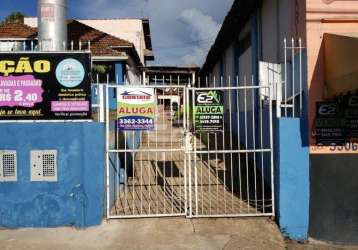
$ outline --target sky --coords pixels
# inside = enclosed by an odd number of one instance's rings
[[[182,66],[186,66],[195,64],[201,67],[209,50],[214,41],[223,21],[234,0],[68,0],[69,6],[68,18],[143,18],[141,17],[149,18],[150,22],[153,47],[156,59],[152,64],[159,65]],[[0,21],[13,11],[20,11],[29,16],[35,16],[37,0],[0,0]]]

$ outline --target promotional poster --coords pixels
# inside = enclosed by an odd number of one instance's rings
[[[133,131],[137,131],[154,130],[155,126],[155,97],[153,88],[127,88],[118,88],[117,94],[118,98],[117,111],[118,129],[124,131],[128,130]]]
[[[91,119],[91,83],[90,79],[91,65],[90,54],[85,53],[0,53],[0,120],[87,120]]]

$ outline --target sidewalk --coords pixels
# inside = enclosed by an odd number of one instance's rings
[[[189,249],[216,250],[223,249],[227,250],[232,249],[284,249],[284,241],[276,225],[269,220],[264,218],[252,219],[209,219],[191,220],[183,218],[177,218],[165,219],[116,220],[108,222],[104,222],[102,226],[92,228],[85,230],[77,230],[72,228],[42,229],[0,230],[0,250],[43,250],[47,249],[56,250],[92,250],[144,249],[148,250],[153,249],[163,250],[174,249]]]
[[[163,218],[159,219],[115,220],[108,222],[104,222],[102,226],[81,230],[70,228],[46,229],[38,229],[0,230],[0,250],[7,250],[119,250],[123,249],[127,250],[131,249],[142,250],[160,250],[183,249],[205,250],[264,249],[277,250],[284,249],[301,250],[305,249],[312,250],[339,249],[358,249],[354,247],[338,247],[314,244],[304,245],[284,240],[275,223],[268,219],[262,218],[220,219],[209,219],[191,220],[183,218]]]

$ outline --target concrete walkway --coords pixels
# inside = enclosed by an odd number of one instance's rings
[[[284,249],[285,245],[284,240],[276,226],[272,221],[263,218],[253,219],[209,219],[191,220],[183,218],[173,218],[165,219],[116,220],[108,222],[104,222],[102,226],[92,228],[85,230],[78,230],[70,228],[46,229],[0,230],[0,250],[42,250],[46,249],[57,250],[77,250],[138,249],[143,249],[147,250],[154,249],[162,250],[179,249],[197,249],[208,250],[231,249]]]
[[[195,154],[187,155],[185,165],[185,151],[183,147],[184,131],[181,121],[174,118],[161,105],[156,119],[156,130],[142,132],[141,141],[139,148],[132,160],[124,160],[125,170],[128,174],[128,181],[126,186],[122,188],[116,203],[111,210],[111,215],[126,216],[181,215],[185,215],[186,200],[191,200],[194,214],[200,216],[254,214],[270,213],[272,208],[272,200],[270,195],[264,195],[261,190],[265,190],[263,178],[259,178],[256,172],[256,166],[249,166],[248,156],[244,157],[237,154],[199,153],[196,150],[204,152],[208,150],[215,152],[215,148],[205,144],[200,136],[194,137],[191,143],[195,145]],[[122,158],[126,159],[129,153],[125,153]],[[191,194],[192,199],[185,199],[186,192],[188,198]],[[191,182],[191,189],[185,183]],[[269,188],[266,187],[266,193],[270,194]],[[215,142],[221,141],[215,136]],[[249,181],[251,174],[255,178]],[[221,134],[219,137],[224,141]],[[245,167],[247,172],[242,171]],[[234,148],[224,148],[229,150]],[[187,182],[184,181],[187,176]]]
[[[120,250],[143,250],[174,250],[179,249],[208,250],[261,249],[278,250],[282,249],[303,250],[329,250],[358,249],[358,247],[350,247],[336,246],[318,243],[306,244],[301,244],[284,240],[275,223],[265,218],[219,219],[209,219],[191,220],[183,218],[162,218],[160,219],[116,220],[105,222],[101,226],[82,230],[78,230],[73,228],[41,229],[0,230],[0,250],[7,250]]]

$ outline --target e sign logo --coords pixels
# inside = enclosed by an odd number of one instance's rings
[[[319,115],[327,116],[336,115],[338,110],[337,105],[335,104],[327,104],[320,106],[318,111],[319,113]]]
[[[220,103],[220,95],[216,92],[218,91],[211,91],[207,92],[199,93],[197,97],[197,102],[200,104],[209,104]]]

